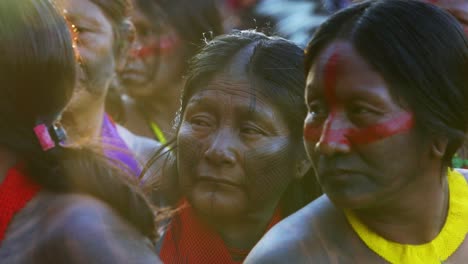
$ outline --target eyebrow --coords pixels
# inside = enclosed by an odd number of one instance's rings
[[[236,107],[235,111],[237,112],[239,116],[243,118],[247,118],[258,121],[268,119],[268,120],[275,117],[267,114],[263,111],[259,111],[257,106],[264,103],[256,99],[252,99],[254,100],[249,100],[249,102]],[[205,109],[209,111],[214,111],[218,110],[219,106],[218,101],[214,100],[211,98],[206,97],[202,95],[203,96],[192,97],[188,103],[186,108]]]

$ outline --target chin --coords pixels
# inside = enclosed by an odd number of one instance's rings
[[[247,200],[244,198],[214,193],[205,193],[201,195],[190,195],[188,198],[191,205],[192,205],[196,212],[212,219],[228,219],[237,218],[240,216],[245,214],[247,207]]]
[[[367,194],[357,194],[346,192],[342,192],[324,191],[327,196],[336,207],[343,209],[348,209],[350,210],[367,208],[372,206],[375,202],[374,196]]]

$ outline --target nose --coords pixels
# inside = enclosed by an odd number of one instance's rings
[[[346,118],[335,114],[331,114],[325,122],[319,139],[315,146],[315,151],[324,155],[332,155],[340,153],[348,153],[351,149],[351,145],[348,137],[350,133],[351,129],[350,125]]]
[[[136,39],[132,45],[130,50],[130,54],[129,54],[130,59],[135,59],[139,57],[142,49],[142,44],[138,38],[136,38]]]
[[[222,166],[234,166],[236,162],[237,154],[236,140],[233,133],[228,130],[230,129],[225,129],[216,135],[215,135],[211,144],[204,154],[205,158],[211,163],[215,165]]]

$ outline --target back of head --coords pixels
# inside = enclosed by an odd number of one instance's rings
[[[60,120],[60,115],[72,96],[75,86],[76,61],[71,36],[66,21],[49,0],[1,0],[0,5],[0,50],[3,54],[0,59],[0,146],[15,154],[20,162],[25,165],[26,175],[41,186],[45,190],[52,192],[70,192],[87,193],[107,203],[145,235],[152,236],[155,231],[152,212],[148,203],[138,190],[125,180],[125,175],[93,151],[81,146],[64,146],[53,133],[50,133],[56,145],[51,149],[44,150],[40,144],[40,140],[33,130],[38,125],[44,125],[49,132],[53,130],[51,126]]]
[[[352,44],[360,56],[380,74],[388,84],[392,96],[400,103],[414,113],[417,128],[425,137],[443,137],[449,141],[443,160],[445,165],[449,165],[453,155],[463,142],[465,133],[468,128],[468,67],[468,41],[462,28],[452,16],[436,7],[419,1],[395,0],[378,0],[362,2],[335,14],[320,27],[306,49],[306,73],[309,71],[318,54],[332,42],[338,40],[347,41]]]
[[[75,76],[75,59],[69,31],[63,18],[54,10],[49,1],[23,0],[5,0],[0,2],[0,50],[4,53],[0,57],[0,123],[2,127],[0,131],[0,145],[26,151],[31,145],[40,148],[32,129],[38,123],[44,123],[48,125],[55,121],[71,97],[74,88]]]

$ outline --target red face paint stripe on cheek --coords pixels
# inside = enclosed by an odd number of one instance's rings
[[[144,58],[157,54],[159,49],[159,42],[155,42],[155,43],[141,47],[140,49],[134,50],[133,54],[131,54],[135,57],[142,58]]]
[[[381,123],[361,129],[353,129],[348,132],[348,137],[352,144],[368,144],[392,136],[405,132],[410,130],[414,125],[413,115],[407,112],[405,112],[385,122]]]
[[[305,141],[310,142],[317,142],[320,138],[322,130],[322,128],[320,127],[316,127],[309,124],[306,124],[304,130],[304,137]]]

